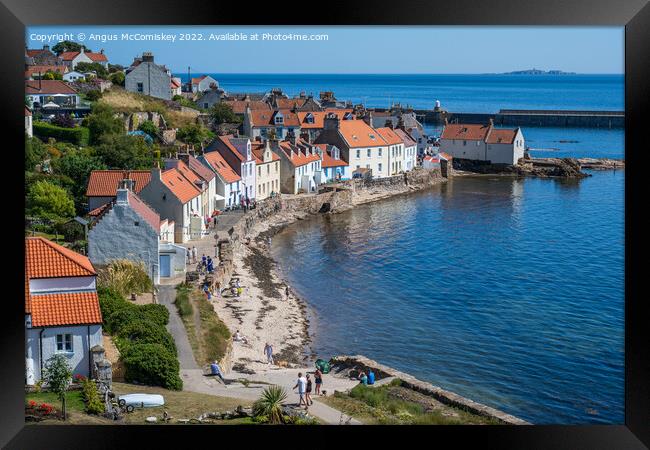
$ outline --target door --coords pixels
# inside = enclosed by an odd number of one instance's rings
[[[171,255],[160,255],[160,276],[163,277],[170,277],[171,275]]]

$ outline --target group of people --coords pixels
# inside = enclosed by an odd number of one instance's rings
[[[361,384],[366,385],[373,385],[375,382],[375,376],[374,372],[370,369],[366,370],[368,371],[360,371],[358,378],[359,379]]]
[[[191,248],[187,247],[186,257],[188,266],[191,263],[196,264],[198,252],[195,245]]]
[[[253,198],[253,200],[247,197],[241,197],[240,199],[240,203],[241,207],[245,212],[252,208],[256,208],[256,202]]]
[[[213,273],[214,269],[214,263],[211,257],[204,254],[203,255],[201,261],[199,265],[198,270],[201,271],[206,270],[208,274],[209,273]]]
[[[318,368],[314,373],[314,380],[313,384],[309,373],[303,376],[302,372],[298,373],[298,378],[296,384],[292,389],[298,389],[299,401],[299,407],[304,405],[306,411],[310,405],[314,405],[311,396],[313,386],[315,385],[315,395],[322,395],[321,390],[323,382],[323,374]]]

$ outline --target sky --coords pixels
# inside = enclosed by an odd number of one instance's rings
[[[622,74],[624,70],[624,27],[529,27],[457,26],[453,27],[335,26],[284,27],[272,26],[183,26],[34,26],[26,29],[26,40],[28,48],[40,48],[45,44],[52,46],[64,39],[82,42],[93,51],[104,49],[111,63],[127,66],[144,51],[153,51],[156,62],[166,65],[173,73],[186,72],[189,65],[194,73],[378,73],[449,74],[499,73],[533,68],[590,74]],[[246,40],[233,40],[234,36],[245,36]],[[156,36],[164,36],[165,40],[151,40]],[[304,40],[296,40],[294,35],[301,35]]]

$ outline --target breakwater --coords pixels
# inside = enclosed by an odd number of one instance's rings
[[[434,109],[432,110],[415,110],[416,116],[425,123],[437,125],[445,124],[445,119],[450,123],[484,124],[492,120],[495,125],[512,126],[568,127],[593,128],[624,128],[625,122],[625,111],[586,111],[564,110],[524,110],[502,109],[497,113],[450,112],[443,109]]]
[[[410,375],[392,368],[360,355],[353,356],[339,355],[330,359],[333,372],[339,373],[354,369],[366,371],[371,368],[375,374],[377,381],[387,378],[395,378],[401,380],[403,386],[407,388],[434,398],[442,403],[465,410],[471,413],[496,419],[505,424],[516,425],[530,425],[530,423],[511,415],[493,408],[476,402],[418,379]]]

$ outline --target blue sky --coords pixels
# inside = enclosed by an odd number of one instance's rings
[[[29,48],[41,48],[47,38],[51,47],[62,38],[55,35],[66,33],[78,42],[80,33],[85,34],[84,44],[94,51],[104,49],[111,63],[129,65],[135,56],[145,51],[153,51],[157,62],[164,64],[174,72],[186,72],[188,64],[194,73],[439,73],[495,73],[534,68],[547,70],[552,69],[582,73],[610,73],[620,74],[624,72],[624,27],[400,27],[328,26],[293,27],[251,26],[225,27],[185,26],[40,26],[27,28],[27,44]],[[327,41],[262,40],[264,34],[283,34],[328,35]],[[177,37],[175,41],[140,41],[123,39],[123,34],[163,34]],[[211,34],[217,36],[226,33],[242,33],[250,38],[245,41],[209,39]],[[180,41],[180,35],[201,35],[203,40]],[[258,33],[258,40],[251,40],[251,35]]]

